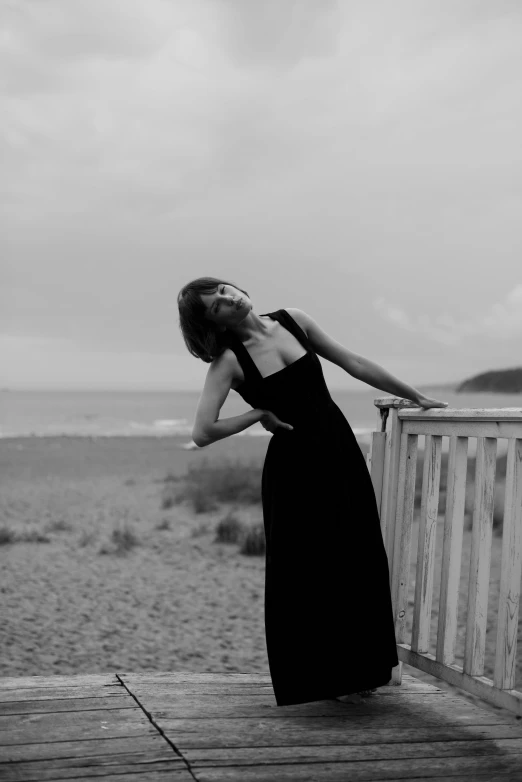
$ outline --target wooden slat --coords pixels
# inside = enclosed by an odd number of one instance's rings
[[[486,421],[447,421],[434,419],[432,420],[402,420],[402,432],[410,434],[450,436],[473,437],[506,438],[520,437],[522,423],[509,421],[502,422]]]
[[[45,676],[41,675],[13,677],[0,677],[0,693],[6,690],[17,690],[25,688],[55,688],[59,686],[82,688],[85,686],[98,686],[110,688],[115,687],[121,689],[121,684],[114,673],[105,673],[101,674],[69,674]]]
[[[59,780],[84,780],[88,781],[98,779],[102,782],[144,782],[194,782],[194,777],[188,769],[181,764],[166,760],[157,761],[146,759],[140,763],[123,761],[107,766],[101,766],[84,763],[79,766],[70,766],[64,767],[56,766],[53,761],[43,766],[40,760],[36,766],[32,763],[19,763],[5,769],[4,776],[0,776],[1,782],[59,782]]]
[[[367,465],[371,478],[376,498],[377,505],[380,514],[381,506],[383,482],[386,432],[372,432],[370,448],[367,459]]]
[[[397,508],[395,526],[395,540],[392,575],[392,601],[395,624],[396,641],[401,642],[405,640],[406,624],[406,614],[408,603],[408,597],[411,541],[414,506],[418,437],[414,435],[402,435],[399,462]],[[392,670],[392,681],[396,684],[400,684],[402,679],[402,663]]]
[[[423,718],[432,710],[424,708],[416,710],[416,720],[413,715],[403,716],[402,701],[401,708],[389,709],[386,714],[373,715],[372,707],[366,707],[367,715],[361,715],[361,707],[341,704],[342,708],[336,716],[319,717],[313,716],[307,717],[291,712],[283,719],[263,721],[259,716],[239,719],[188,719],[156,717],[159,727],[185,757],[188,750],[197,748],[292,747],[305,746],[314,747],[319,757],[323,747],[340,746],[364,746],[369,747],[381,744],[393,744],[448,741],[459,739],[480,742],[484,740],[520,739],[522,732],[518,723],[492,723],[488,712],[476,707],[477,716],[469,709],[461,714],[457,708],[455,716],[449,715],[449,711],[456,707],[459,699],[451,699],[441,710],[441,715]]]
[[[417,407],[413,409],[404,408],[399,410],[399,415],[401,419],[405,421],[418,420],[434,420],[440,423],[446,422],[479,421],[505,422],[508,421],[522,423],[522,407],[502,408],[436,408],[424,409]]]
[[[510,690],[500,690],[495,687],[492,680],[484,676],[472,676],[465,672],[462,667],[457,664],[445,665],[436,660],[434,656],[428,653],[420,654],[415,651],[407,644],[397,644],[398,657],[404,662],[427,673],[462,689],[497,707],[505,709],[522,718],[522,693],[514,689]]]
[[[477,442],[474,505],[473,522],[471,546],[464,658],[464,672],[473,675],[482,675],[484,671],[484,663],[489,583],[493,513],[494,501],[494,488],[496,465],[497,440],[490,438],[479,438]]]
[[[41,735],[40,742],[24,743],[15,743],[1,748],[0,755],[2,763],[16,763],[30,760],[34,763],[71,758],[82,759],[87,757],[91,759],[116,755],[126,757],[132,753],[149,753],[152,760],[158,757],[169,758],[171,749],[168,745],[165,753],[165,740],[158,731],[156,734],[145,735],[116,737],[111,739],[100,738],[79,740],[75,739],[49,742]],[[0,764],[0,769],[5,768]]]
[[[465,496],[468,442],[467,438],[452,436],[450,442],[448,464],[446,504],[443,541],[439,607],[436,652],[436,659],[446,664],[454,663],[456,645],[459,589],[465,503]]]
[[[49,713],[34,712],[22,715],[16,721],[25,740],[38,741],[43,734],[50,741],[61,741],[65,735],[68,740],[77,736],[94,737],[98,735],[105,738],[109,738],[113,735],[129,735],[133,733],[147,734],[154,731],[147,717],[134,701],[133,708],[102,710],[94,709],[82,711],[47,712]],[[0,746],[13,742],[9,739],[13,734],[13,717],[1,714],[0,719]],[[132,697],[128,696],[129,702],[133,702]]]
[[[414,606],[412,626],[412,648],[420,653],[427,652],[429,648],[434,565],[441,465],[441,459],[442,437],[428,435],[425,442],[422,489],[421,508],[419,524]]]
[[[54,699],[49,697],[45,699],[29,700],[7,701],[0,704],[0,716],[43,713],[52,713],[95,710],[129,709],[136,710],[136,702],[126,693],[122,696],[109,698],[105,697],[60,698]]]
[[[91,698],[106,699],[109,703],[114,699],[122,698],[126,695],[126,691],[119,681],[114,685],[109,686],[99,685],[86,685],[80,688],[81,693],[76,685],[61,686],[59,683],[55,688],[49,686],[37,687],[23,687],[19,688],[11,687],[4,689],[0,689],[0,704],[9,703],[29,702],[43,700]],[[0,705],[0,711],[4,707]]]
[[[501,564],[501,573],[494,675],[493,679],[495,686],[501,689],[511,689],[515,687],[517,638],[519,616],[520,586],[522,572],[522,439],[509,440],[507,457]]]
[[[399,421],[397,409],[391,409],[389,414],[388,429],[386,436],[381,512],[381,530],[389,564],[390,580],[393,567],[393,540],[395,516],[396,512],[398,472],[401,435],[401,422]]]
[[[396,695],[383,696],[377,705],[374,697],[371,703],[365,703],[356,708],[334,700],[281,708],[272,703],[253,704],[247,700],[229,702],[214,696],[201,701],[193,695],[179,700],[172,692],[169,699],[163,697],[159,698],[146,694],[141,695],[152,718],[162,729],[173,720],[177,729],[190,723],[191,730],[195,730],[195,720],[206,720],[221,724],[221,720],[241,720],[261,721],[264,735],[265,728],[273,736],[291,718],[299,719],[293,727],[311,732],[310,741],[315,737],[320,744],[320,734],[315,732],[315,721],[319,720],[321,730],[339,718],[349,717],[358,720],[358,729],[374,729],[403,727],[418,728],[423,726],[474,725],[506,724],[506,720],[483,709],[470,710],[467,703],[459,698],[449,702],[445,691],[428,696],[424,694],[413,697],[399,694],[401,687],[395,687]],[[514,724],[510,716],[508,724]]]
[[[325,763],[317,762],[312,765],[294,763],[265,765],[264,767],[244,765],[223,767],[208,767],[203,770],[197,769],[198,774],[197,778],[203,782],[268,782],[292,780],[296,782],[348,782],[367,782],[375,780],[409,779],[413,776],[431,776],[435,774],[446,775],[446,780],[451,780],[456,772],[469,774],[471,779],[480,771],[515,773],[519,771],[521,759],[520,754],[501,758],[494,755],[489,757],[417,759],[374,761],[356,761]],[[510,782],[517,777],[511,777]]]
[[[272,681],[269,673],[241,673],[207,672],[175,671],[177,672],[118,672],[117,677],[124,682],[143,682],[172,684],[183,683],[198,685],[198,691],[201,686],[218,684],[229,687],[233,685],[252,686],[258,687],[263,685],[271,687]]]
[[[321,747],[321,762],[365,761],[442,758],[447,757],[457,758],[490,755],[494,754],[500,750],[507,755],[517,755],[522,761],[522,737],[505,739],[476,741],[459,738],[448,741],[426,742],[398,742],[390,744],[370,745],[345,745],[341,744]],[[317,748],[305,745],[299,746],[211,748],[199,748],[189,749],[184,753],[193,770],[211,766],[224,766],[234,764],[263,766],[274,763],[307,763],[311,765],[317,763]]]

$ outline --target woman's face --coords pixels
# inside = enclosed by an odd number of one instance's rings
[[[234,286],[222,283],[218,287],[215,293],[209,294],[201,294],[200,297],[206,308],[205,318],[213,322],[220,327],[228,327],[236,325],[242,321],[249,313],[252,308],[252,304],[248,296]]]

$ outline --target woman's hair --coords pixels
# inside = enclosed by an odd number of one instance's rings
[[[190,353],[208,363],[221,354],[228,344],[226,332],[220,332],[214,323],[205,318],[205,306],[200,298],[201,294],[210,294],[215,292],[220,284],[232,285],[249,297],[248,293],[233,283],[213,277],[200,277],[186,284],[180,291],[178,295],[179,325],[186,345]]]

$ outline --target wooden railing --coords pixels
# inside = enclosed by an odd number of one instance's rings
[[[399,664],[393,671],[393,682],[400,685],[403,662],[459,687],[491,703],[522,715],[522,692],[515,690],[517,640],[522,560],[522,408],[486,409],[459,409],[437,408],[422,410],[406,400],[387,397],[374,400],[380,414],[379,431],[373,432],[368,464],[380,512],[381,528],[390,566],[390,580]],[[484,676],[497,449],[498,439],[507,438],[507,453],[502,540],[500,586],[493,679]],[[463,666],[456,664],[455,657],[469,438],[476,438],[476,452],[470,561]],[[446,502],[442,543],[441,569],[435,655],[429,653],[443,436],[449,438]],[[410,644],[405,641],[410,577],[410,553],[414,516],[417,457],[419,436],[425,436],[416,569]]]

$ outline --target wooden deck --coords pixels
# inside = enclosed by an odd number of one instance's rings
[[[193,782],[298,780],[302,782],[377,780],[452,780],[522,781],[522,722],[509,715],[480,708],[461,697],[404,674],[402,686],[385,685],[358,707],[333,700],[277,708],[268,674],[157,673],[150,672],[0,679],[0,781],[100,780],[104,782]]]

